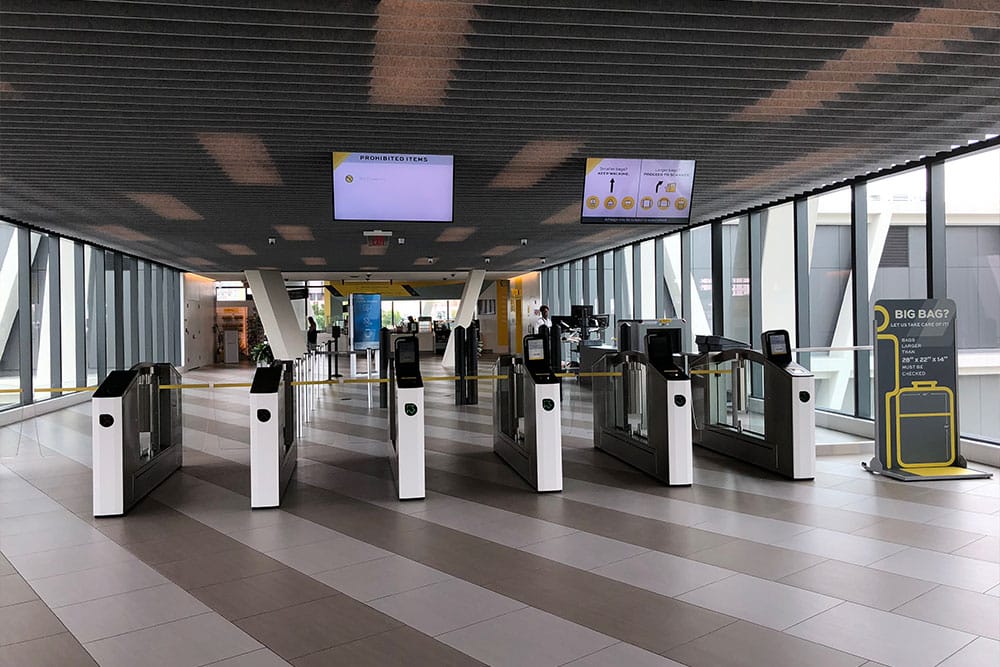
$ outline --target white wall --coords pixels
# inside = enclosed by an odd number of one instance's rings
[[[491,313],[486,313],[480,312],[478,317],[480,328],[480,334],[484,345],[484,349],[496,352],[498,347],[498,320],[496,310]],[[497,296],[497,289],[495,281],[481,293],[478,300],[493,300],[495,303]]]
[[[184,318],[183,353],[185,371],[212,364],[214,360],[215,281],[194,274],[184,273],[182,294],[184,302],[183,308]]]

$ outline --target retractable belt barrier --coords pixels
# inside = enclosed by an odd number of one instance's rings
[[[238,388],[251,388],[251,382],[220,382],[218,383],[197,383],[165,384],[159,385],[159,390],[178,390]],[[327,380],[311,380],[293,381],[291,386],[333,385],[344,384],[384,384],[390,381],[385,378],[334,378]],[[606,372],[583,372],[579,373],[564,372],[554,374],[560,378],[616,377],[620,377],[622,373]],[[66,393],[84,391],[95,391],[97,386],[85,387],[62,387],[38,388],[32,389],[33,393]],[[466,380],[484,381],[507,380],[507,376],[487,375],[466,376]],[[423,377],[424,382],[443,381],[457,381],[459,376],[440,376],[438,377]],[[22,393],[22,389],[0,389],[0,394]]]

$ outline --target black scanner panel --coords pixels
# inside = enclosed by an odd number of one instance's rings
[[[536,384],[549,384],[558,383],[559,379],[555,376],[552,366],[550,353],[545,336],[541,334],[536,334],[523,337],[523,356],[525,369],[529,372]]]
[[[762,348],[765,356],[775,364],[784,367],[792,364],[792,350],[789,333],[785,330],[771,330],[761,333]]]
[[[662,329],[649,333],[645,337],[645,346],[648,361],[655,369],[668,378],[682,379],[686,377],[682,369],[677,366],[675,355],[681,353],[682,343],[682,329]]]
[[[423,386],[419,363],[419,344],[416,336],[396,338],[394,353],[395,377],[396,383],[399,388],[418,388]]]

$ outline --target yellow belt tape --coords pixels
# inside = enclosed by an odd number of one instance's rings
[[[730,370],[691,370],[690,373],[692,375],[721,375],[730,374],[733,372]]]

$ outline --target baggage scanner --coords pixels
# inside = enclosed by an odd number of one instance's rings
[[[523,360],[519,363],[508,355],[502,355],[498,362],[495,374],[502,377],[495,388],[494,431],[494,451],[538,492],[562,491],[561,403],[559,379],[553,370],[550,349],[543,334],[527,335],[523,340]]]
[[[271,508],[280,506],[280,499],[297,464],[295,393],[292,384],[292,362],[275,361],[268,367],[261,367],[256,370],[250,391],[250,452],[251,508]]]
[[[676,327],[653,330],[645,335],[643,343],[646,354],[631,350],[605,356],[594,366],[600,373],[594,380],[594,446],[671,486],[691,486],[693,479],[691,382],[679,362],[683,329]]]
[[[393,362],[389,370],[390,380],[390,394],[389,398],[391,451],[390,460],[400,500],[425,498],[425,438],[424,415],[424,391],[419,362],[419,345],[417,336],[408,336],[395,339]]]

